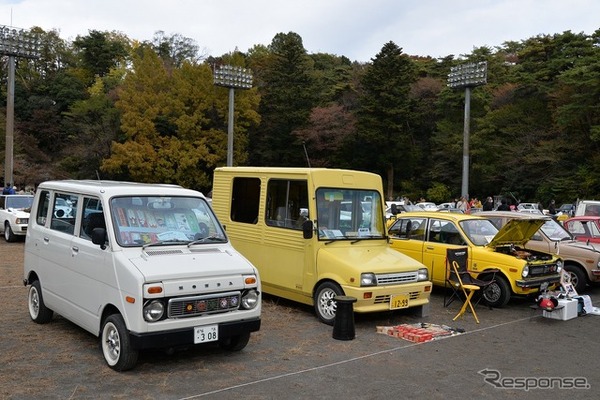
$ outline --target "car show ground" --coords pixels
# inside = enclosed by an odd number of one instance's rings
[[[579,399],[598,398],[600,394],[599,339],[600,316],[586,315],[566,321],[543,318],[540,311],[531,309],[532,299],[513,298],[506,307],[490,309],[480,303],[476,309],[480,325],[469,312],[456,321],[452,320],[462,305],[458,300],[444,309],[444,290],[434,288],[428,317],[419,318],[410,310],[354,315],[356,338],[352,340],[337,340],[332,337],[332,327],[318,322],[312,308],[270,296],[263,297],[262,330],[253,334],[247,347],[241,352],[228,353],[210,344],[168,353],[157,351],[142,352],[136,368],[121,374],[112,370],[104,362],[97,338],[58,315],[47,325],[39,325],[31,322],[27,309],[27,288],[22,285],[23,241],[14,243],[0,242],[0,299],[4,311],[0,319],[0,399],[264,399],[344,399],[423,398],[434,399],[468,397],[480,399],[516,398],[526,395],[528,399],[560,398]],[[444,325],[465,332],[421,343],[416,343],[376,332],[378,327],[421,323]],[[586,291],[595,305],[600,305],[600,287],[594,286]]]

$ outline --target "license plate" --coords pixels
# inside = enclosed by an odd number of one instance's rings
[[[548,289],[549,285],[549,283],[547,282],[543,282],[545,283],[542,283],[540,287],[540,291],[544,291]]]
[[[405,294],[401,295],[396,295],[391,297],[390,302],[390,309],[395,309],[408,308],[409,304],[409,296]]]
[[[210,342],[218,340],[218,325],[210,325],[206,326],[194,327],[194,344]]]

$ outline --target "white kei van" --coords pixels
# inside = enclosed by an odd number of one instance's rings
[[[106,181],[67,181],[48,181],[39,185],[32,207],[25,244],[24,284],[29,285],[28,306],[31,319],[38,323],[48,323],[56,312],[100,338],[104,358],[111,368],[120,371],[134,368],[140,350],[151,348],[167,349],[210,342],[218,343],[225,350],[242,350],[249,341],[250,333],[260,329],[261,303],[261,287],[258,273],[252,264],[232,247],[222,227],[202,194],[176,185],[159,185]]]

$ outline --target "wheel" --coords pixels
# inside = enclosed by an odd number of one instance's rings
[[[105,319],[103,324],[101,336],[101,346],[104,357],[109,367],[117,371],[124,371],[133,368],[137,361],[139,352],[131,347],[130,341],[126,326],[122,317],[120,314],[112,314]]]
[[[52,319],[53,315],[53,311],[45,306],[42,295],[41,287],[40,282],[37,280],[31,284],[28,294],[28,307],[30,316],[33,321],[40,324],[48,323]]]
[[[335,296],[344,294],[340,286],[332,282],[325,282],[319,285],[314,295],[314,305],[317,316],[322,322],[329,325],[333,325],[335,317],[337,306],[336,302],[334,300]]]
[[[563,268],[569,273],[571,282],[577,292],[580,293],[584,291],[586,287],[587,283],[587,278],[585,272],[580,268],[576,266],[571,265],[567,265]]]
[[[5,221],[4,233],[4,237],[7,242],[12,242],[16,241],[16,236],[13,232],[8,221],[6,223]]]
[[[498,308],[506,305],[510,299],[511,294],[511,290],[510,286],[504,277],[500,276],[495,278],[493,283],[489,285],[484,289],[482,294],[484,299],[489,306]]]
[[[229,351],[239,351],[246,347],[249,341],[250,337],[250,332],[238,335],[219,340],[219,346],[223,349]]]

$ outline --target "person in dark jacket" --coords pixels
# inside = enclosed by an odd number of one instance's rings
[[[483,211],[492,211],[494,206],[493,199],[492,197],[487,197],[487,198],[482,207]]]
[[[505,199],[502,199],[500,204],[497,209],[499,211],[511,211],[510,207]]]

